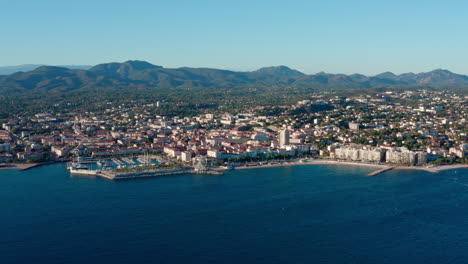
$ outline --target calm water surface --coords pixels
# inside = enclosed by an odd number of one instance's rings
[[[371,178],[364,176],[373,169],[324,165],[258,169],[229,172],[222,176],[188,175],[116,182],[86,177],[71,177],[61,163],[25,171],[0,171],[0,263],[282,263],[468,263],[468,171],[463,169],[434,174],[418,171],[393,171]]]

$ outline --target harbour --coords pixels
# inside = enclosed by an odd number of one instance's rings
[[[122,180],[157,177],[166,176],[188,174],[221,175],[225,174],[221,171],[215,170],[210,170],[205,163],[198,163],[195,167],[183,166],[173,163],[168,163],[157,159],[157,157],[141,156],[136,157],[124,157],[108,159],[90,160],[84,163],[79,161],[81,160],[70,162],[66,165],[71,175],[90,176],[99,177],[110,180]]]
[[[434,173],[449,169],[467,168],[467,166],[462,164],[456,165],[431,167],[413,166],[394,166],[356,162],[329,160],[313,159],[309,160],[305,159],[301,159],[294,161],[275,163],[276,162],[261,164],[251,163],[240,166],[230,166],[232,165],[213,167],[208,165],[206,159],[198,159],[198,162],[192,166],[178,164],[174,161],[160,159],[160,157],[140,156],[135,157],[125,157],[106,159],[88,160],[84,163],[80,162],[70,162],[67,167],[72,175],[82,175],[99,177],[111,180],[133,179],[188,174],[199,174],[222,175],[224,171],[237,170],[267,168],[290,166],[309,165],[329,165],[360,166],[378,169],[367,174],[368,177],[374,177],[392,170],[421,170]]]
[[[164,176],[168,176],[188,174],[216,175],[223,175],[223,172],[210,170],[206,171],[198,171],[191,169],[166,170],[155,170],[136,173],[115,173],[111,171],[96,170],[76,169],[69,169],[71,175],[92,176],[104,178],[110,180],[122,180],[144,178],[148,178]]]

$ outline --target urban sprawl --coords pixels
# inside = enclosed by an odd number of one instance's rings
[[[381,164],[385,163],[412,166],[421,166],[429,163],[438,164],[467,163],[467,101],[465,97],[446,91],[438,92],[425,90],[402,92],[382,92],[374,95],[338,96],[331,94],[316,94],[293,105],[267,107],[263,106],[245,110],[241,113],[233,113],[210,110],[197,116],[187,117],[172,117],[153,114],[164,102],[156,102],[138,105],[134,103],[121,104],[107,103],[107,107],[101,111],[80,113],[69,113],[55,112],[39,113],[32,117],[17,116],[4,122],[0,131],[0,163],[55,161],[66,161],[78,156],[89,156],[99,158],[150,154],[168,156],[164,158],[183,164],[192,165],[198,157],[204,157],[213,165],[252,163],[307,157]]]

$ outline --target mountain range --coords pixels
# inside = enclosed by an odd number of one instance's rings
[[[40,64],[23,64],[25,65],[9,66],[0,66],[0,75],[6,75],[18,72],[25,72],[34,70],[42,66],[46,66],[48,65]],[[62,65],[58,67],[64,67],[70,69],[82,69],[86,70],[92,67],[93,66],[85,65]]]
[[[316,89],[336,89],[373,88],[403,86],[445,87],[468,87],[468,76],[454,73],[440,69],[416,74],[408,73],[397,75],[390,72],[383,73],[373,76],[367,76],[360,74],[345,75],[341,74],[320,73],[308,75],[284,66],[267,67],[249,72],[243,72],[206,68],[166,68],[143,61],[128,61],[121,63],[110,63],[100,64],[93,67],[85,66],[70,66],[66,67],[54,66],[39,66],[29,71],[21,71],[6,75],[0,75],[0,92],[6,92],[10,93],[32,91],[66,91],[91,88],[96,89],[108,87],[139,88],[159,88],[163,89],[176,88],[202,88],[215,89],[220,88],[253,87],[257,86],[268,87],[296,87]]]

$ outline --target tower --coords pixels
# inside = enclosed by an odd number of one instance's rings
[[[280,132],[280,147],[285,147],[283,146],[289,145],[289,130],[287,129],[285,129]]]

